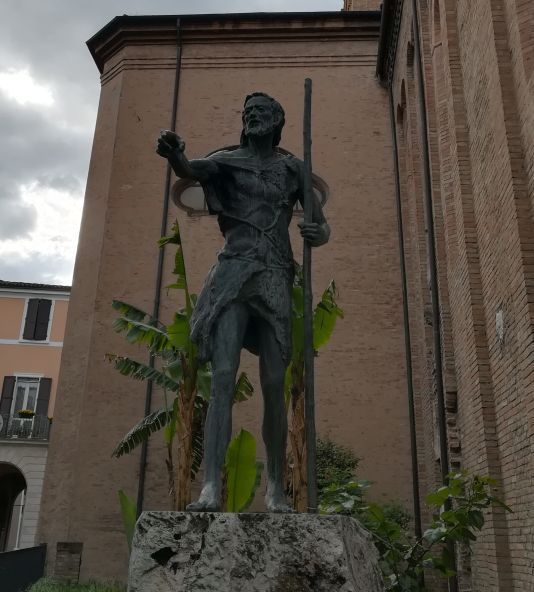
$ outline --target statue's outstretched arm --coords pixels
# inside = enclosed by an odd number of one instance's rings
[[[216,163],[208,159],[201,159],[189,161],[185,154],[185,143],[182,138],[172,131],[166,130],[159,135],[156,151],[159,155],[167,159],[172,168],[178,177],[183,178],[188,178],[200,181],[207,181],[219,171]]]

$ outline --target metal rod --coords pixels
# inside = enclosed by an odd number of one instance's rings
[[[176,131],[176,123],[180,80],[182,51],[181,36],[180,19],[177,19],[176,27],[177,43],[177,48],[175,78],[173,93],[172,113],[170,127],[172,131]],[[137,499],[136,510],[138,518],[143,510],[144,495],[148,448],[148,442],[146,439],[142,444],[141,450]],[[155,294],[152,317],[155,322],[158,319],[161,299],[161,290],[164,260],[164,249],[160,248],[158,253],[157,274],[155,285]],[[171,182],[171,166],[167,163],[160,236],[165,236],[167,229],[167,221],[169,206]],[[148,380],[146,384],[145,403],[145,407],[144,411],[145,417],[150,414],[151,410],[153,387],[153,380]],[[155,357],[152,353],[149,357],[149,366],[153,368],[155,363]]]
[[[419,114],[420,120],[422,149],[424,208],[427,233],[427,242],[428,264],[430,275],[433,333],[434,364],[437,396],[438,428],[440,444],[440,465],[443,485],[448,484],[449,462],[444,386],[442,362],[441,327],[439,292],[435,238],[429,140],[428,135],[428,124],[426,108],[426,98],[422,54],[420,38],[420,21],[417,0],[412,0],[413,12],[414,46],[417,69],[417,79],[419,95]],[[448,579],[449,592],[458,592],[458,580],[455,575]],[[456,560],[454,543],[450,542],[447,546],[455,564]],[[450,501],[446,500],[445,505],[446,510],[450,508]]]
[[[390,115],[393,143],[396,201],[400,264],[403,310],[406,371],[408,398],[412,476],[414,523],[414,529],[417,539],[422,536],[418,462],[413,379],[413,369],[411,349],[411,337],[409,317],[409,311],[407,279],[401,196],[399,157],[395,115],[393,93],[391,84],[389,88]]]
[[[313,334],[313,300],[311,266],[311,247],[307,240],[304,240],[303,251],[303,278],[304,300],[304,347],[305,393],[305,423],[307,462],[307,478],[308,512],[313,513],[318,511],[317,494],[315,405],[314,394],[314,357]],[[312,79],[306,78],[305,86],[303,132],[304,148],[304,222],[310,224],[313,220],[313,209],[311,149],[311,107]]]

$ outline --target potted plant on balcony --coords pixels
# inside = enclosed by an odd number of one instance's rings
[[[18,417],[24,419],[30,419],[34,417],[35,413],[33,410],[29,409],[21,409],[17,411],[17,413]]]

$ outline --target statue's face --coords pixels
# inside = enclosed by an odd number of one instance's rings
[[[265,135],[269,133],[274,129],[275,125],[272,106],[270,100],[264,97],[253,97],[247,101],[243,113],[244,130],[246,135]]]

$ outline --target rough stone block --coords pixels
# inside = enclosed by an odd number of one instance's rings
[[[137,523],[130,562],[129,581],[129,592],[302,592],[380,592],[384,590],[378,566],[378,556],[369,534],[354,520],[348,517],[301,514],[259,514],[144,512]]]

